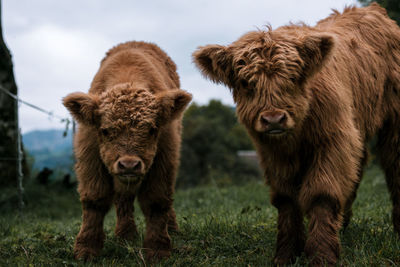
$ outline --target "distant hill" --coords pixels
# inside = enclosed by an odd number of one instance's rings
[[[45,167],[53,169],[57,172],[63,173],[70,172],[73,164],[72,149],[72,133],[70,130],[65,138],[63,136],[64,130],[49,129],[51,130],[35,130],[22,135],[25,150],[28,152],[28,155],[34,158],[33,169],[36,170],[40,170]]]

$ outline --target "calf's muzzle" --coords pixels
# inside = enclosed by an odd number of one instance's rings
[[[287,115],[282,111],[265,111],[259,114],[259,124],[264,132],[271,135],[276,134],[281,134],[285,132],[287,127],[286,128]]]
[[[140,176],[144,174],[144,165],[143,161],[139,158],[135,156],[123,156],[118,159],[114,165],[115,173],[118,175],[125,175]]]

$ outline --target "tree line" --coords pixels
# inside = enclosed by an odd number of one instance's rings
[[[250,180],[259,178],[261,176],[256,162],[252,162],[238,156],[238,151],[245,150],[253,150],[253,146],[243,126],[238,123],[236,117],[234,108],[223,104],[219,101],[215,100],[211,100],[207,105],[200,105],[193,103],[185,113],[183,120],[183,128],[181,158],[181,164],[177,182],[177,187],[187,187],[210,183],[216,183],[220,184],[229,183],[242,183]]]

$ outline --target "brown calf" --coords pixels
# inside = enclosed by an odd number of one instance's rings
[[[117,236],[126,239],[133,239],[137,234],[133,213],[133,202],[137,196],[146,221],[146,233],[143,247],[148,248],[147,255],[149,259],[168,257],[171,251],[171,241],[167,230],[177,230],[173,201],[175,178],[179,162],[179,154],[181,139],[181,122],[182,112],[191,99],[191,95],[180,89],[180,84],[175,64],[157,45],[143,42],[127,42],[111,49],[101,63],[100,69],[94,78],[89,93],[73,93],[65,97],[63,102],[79,124],[74,146],[77,162],[75,167],[79,183],[78,189],[83,208],[83,222],[75,243],[74,252],[76,258],[89,259],[98,255],[104,243],[103,220],[112,203],[116,205],[117,221],[115,232]]]
[[[342,14],[336,12],[313,27],[302,25],[283,26],[275,30],[249,32],[228,46],[212,45],[201,47],[193,54],[195,62],[204,75],[213,81],[227,85],[232,91],[239,119],[246,127],[257,149],[267,182],[271,188],[271,202],[278,210],[278,232],[275,264],[287,264],[304,250],[313,265],[336,264],[340,249],[338,232],[342,224],[347,225],[351,215],[351,208],[367,156],[365,145],[373,135],[378,135],[378,148],[393,203],[393,221],[395,231],[400,235],[400,29],[387,15],[385,10],[376,4],[364,8],[347,7]],[[306,239],[303,222],[303,214],[309,217],[308,235]]]

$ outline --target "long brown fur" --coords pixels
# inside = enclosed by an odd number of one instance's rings
[[[77,162],[75,167],[79,184],[78,188],[83,210],[82,225],[74,246],[74,254],[77,259],[91,259],[99,254],[104,242],[103,220],[113,202],[116,206],[117,222],[115,232],[117,236],[129,240],[138,236],[133,214],[133,203],[137,195],[146,220],[146,232],[144,242],[148,259],[153,260],[170,256],[172,247],[168,230],[178,230],[173,203],[173,197],[176,173],[179,163],[179,154],[181,138],[181,121],[183,110],[191,99],[191,95],[180,89],[180,84],[175,64],[156,44],[141,42],[127,42],[111,49],[101,63],[100,69],[94,78],[89,93],[73,93],[65,97],[63,102],[79,124],[74,146]],[[133,162],[139,163],[133,167]]]
[[[232,91],[237,107],[238,118],[246,126],[258,152],[267,182],[271,188],[271,202],[279,210],[277,248],[275,258],[275,264],[287,264],[304,250],[313,265],[333,264],[337,262],[340,249],[338,232],[343,222],[346,226],[351,216],[351,205],[356,195],[356,191],[362,175],[362,168],[366,160],[366,144],[374,134],[379,136],[378,148],[393,203],[393,221],[395,231],[400,235],[400,29],[387,15],[385,10],[375,3],[365,8],[347,7],[342,14],[336,11],[313,27],[302,25],[289,25],[273,30],[249,32],[228,46],[212,45],[201,47],[193,53],[194,61],[205,76],[215,82],[226,84]],[[279,134],[265,131],[277,119],[284,132]],[[303,229],[303,214],[309,217],[308,238]]]

